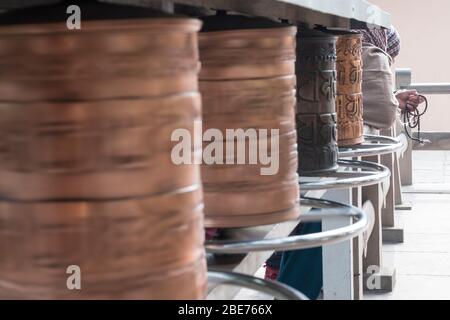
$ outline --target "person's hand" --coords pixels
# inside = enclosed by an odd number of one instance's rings
[[[423,98],[419,96],[418,92],[415,90],[401,90],[396,93],[396,97],[399,103],[399,108],[402,110],[409,109],[407,110],[412,111],[416,109],[420,104],[424,102]]]

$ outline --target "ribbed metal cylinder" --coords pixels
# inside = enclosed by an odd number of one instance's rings
[[[243,227],[276,223],[297,218],[299,214],[298,200],[299,196],[297,169],[297,155],[295,121],[295,38],[296,28],[283,25],[274,22],[237,16],[216,16],[204,18],[204,32],[200,33],[200,53],[202,68],[200,75],[200,89],[203,101],[203,130],[216,129],[223,133],[223,157],[233,164],[220,163],[206,164],[202,165],[202,179],[204,184],[205,208],[205,224],[209,227]],[[259,161],[249,164],[250,154],[259,152],[267,145],[272,156],[278,163],[277,171],[264,176],[260,170],[269,166]],[[246,163],[238,163],[237,143],[241,138],[226,135],[227,129],[248,131],[255,130],[257,135],[244,136]],[[278,150],[271,149],[274,145],[271,138],[277,139],[279,146]],[[261,130],[268,130],[268,137],[260,136]],[[231,151],[227,147],[230,143],[236,147]],[[272,133],[274,128],[279,133]]]
[[[0,299],[189,299],[200,299],[204,297],[206,284],[203,245],[203,232],[202,193],[198,185],[189,188],[162,195],[120,200],[46,202],[0,202]],[[78,275],[80,280],[80,290],[72,289]],[[79,267],[79,274],[72,270],[71,266]]]
[[[201,120],[201,101],[197,84],[198,62],[197,34],[201,23],[195,19],[157,17],[145,19],[135,19],[82,21],[82,30],[66,30],[65,23],[20,24],[0,27],[0,55],[2,72],[0,76],[0,228],[0,299],[199,299],[205,297],[206,275],[203,242],[203,205],[199,165],[175,165],[170,158],[172,149],[171,134],[176,129],[183,128],[194,136],[194,122]],[[80,267],[81,290],[69,290],[70,275],[67,271],[70,266]],[[124,6],[100,5],[95,12],[106,13],[110,8],[121,11]]]

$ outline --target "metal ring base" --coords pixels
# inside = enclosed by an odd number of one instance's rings
[[[301,191],[326,190],[335,189],[352,188],[372,185],[384,182],[390,177],[390,171],[386,166],[379,164],[365,161],[347,160],[339,160],[340,170],[334,173],[330,173],[316,176],[300,176],[299,181]]]
[[[294,289],[288,286],[275,281],[265,280],[251,276],[237,273],[209,270],[208,273],[208,282],[210,283],[235,285],[267,294],[268,294],[280,300],[310,300],[305,295]]]
[[[237,241],[211,241],[205,243],[206,252],[213,253],[228,254],[247,253],[255,251],[287,251],[320,247],[324,245],[337,243],[351,239],[363,233],[368,228],[368,220],[367,216],[363,211],[356,207],[328,200],[307,198],[301,198],[301,205],[312,208],[327,209],[325,212],[318,212],[308,213],[301,216],[300,221],[304,222],[319,221],[324,218],[329,217],[346,217],[353,218],[356,222],[348,226],[336,229],[312,234],[274,239],[251,240]]]
[[[403,148],[403,143],[399,140],[395,138],[386,136],[370,135],[364,135],[365,141],[361,144],[343,147],[339,147],[339,158],[349,158],[371,156],[388,154],[393,153],[398,151]]]

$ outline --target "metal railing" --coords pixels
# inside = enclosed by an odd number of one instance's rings
[[[405,89],[416,90],[422,94],[450,94],[450,83],[412,83],[412,70],[405,68],[403,69],[396,69],[396,85],[397,89]]]

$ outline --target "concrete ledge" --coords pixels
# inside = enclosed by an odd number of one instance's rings
[[[430,143],[425,143],[427,144],[422,145],[415,141],[413,143],[413,150],[450,150],[450,132],[421,132],[421,138],[430,140]],[[417,133],[414,132],[412,136],[417,137]]]
[[[365,293],[382,293],[391,292],[394,290],[396,281],[396,270],[393,268],[383,268],[380,272],[371,274],[365,273],[363,277],[363,285]],[[380,284],[378,286],[376,284]],[[373,286],[375,285],[375,289]]]
[[[403,227],[383,227],[382,234],[383,243],[404,243],[404,231]]]
[[[404,203],[396,205],[395,208],[396,210],[403,211],[407,211],[412,210],[412,204],[408,202],[404,202]]]

